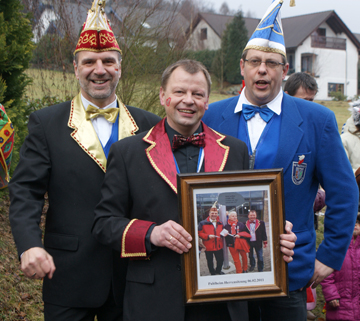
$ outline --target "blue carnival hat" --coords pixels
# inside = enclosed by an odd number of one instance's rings
[[[286,56],[285,44],[282,25],[281,20],[280,10],[284,0],[273,0],[273,1],[251,37],[248,42],[244,50],[253,49],[268,52],[272,52],[279,53]],[[291,1],[290,6],[295,6],[294,1]]]

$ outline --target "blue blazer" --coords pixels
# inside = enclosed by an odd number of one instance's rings
[[[283,168],[284,174],[285,215],[287,220],[293,223],[293,231],[297,236],[294,259],[288,266],[289,270],[289,290],[293,291],[305,286],[314,273],[315,257],[324,264],[336,270],[340,270],[351,239],[357,214],[358,198],[358,188],[349,162],[341,142],[334,113],[327,108],[318,104],[284,94],[282,106],[279,147],[274,161],[273,168]],[[237,137],[241,113],[233,113],[239,96],[210,104],[203,118],[204,123],[221,133]],[[313,205],[319,184],[325,189],[327,206],[325,222],[324,239],[317,251],[315,247],[316,241],[313,219]],[[303,163],[304,175],[299,177],[294,174],[301,155],[306,156]]]

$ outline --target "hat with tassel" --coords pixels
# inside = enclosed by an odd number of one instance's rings
[[[113,32],[107,19],[105,12],[105,0],[94,0],[91,8],[88,12],[86,21],[83,26],[74,54],[80,51],[87,51],[100,52],[113,50],[118,51],[121,55],[121,50],[117,42]]]
[[[248,42],[244,50],[253,49],[259,50],[261,51],[279,53],[286,57],[286,53],[284,37],[282,24],[281,19],[280,10],[284,0],[273,0],[273,1],[251,37]],[[295,0],[291,0],[290,6],[295,6]]]

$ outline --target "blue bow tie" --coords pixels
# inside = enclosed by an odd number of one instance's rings
[[[248,120],[252,118],[255,114],[256,113],[260,113],[261,118],[267,123],[269,122],[272,117],[274,113],[274,112],[267,107],[264,107],[262,108],[246,104],[243,104],[242,106],[242,110],[245,120]]]

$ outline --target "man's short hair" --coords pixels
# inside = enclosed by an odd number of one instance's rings
[[[241,58],[241,59],[245,61],[245,60],[247,56],[247,54],[250,49],[246,49],[248,50],[243,51]],[[285,68],[285,66],[287,63],[287,58],[281,54],[280,54],[282,58],[282,61],[284,64],[283,68]]]
[[[74,56],[74,60],[76,65],[78,65],[78,53],[81,51],[78,51]],[[118,54],[118,59],[120,63],[122,59],[121,53],[117,51],[116,51]]]
[[[306,91],[310,90],[313,91],[318,92],[318,88],[316,80],[313,77],[306,73],[302,72],[298,72],[291,75],[290,76],[287,80],[285,84],[284,91],[285,91],[291,96],[295,96],[296,93],[300,87],[303,87]]]
[[[187,72],[191,74],[195,74],[199,72],[203,73],[206,79],[208,87],[208,95],[210,95],[211,85],[211,77],[205,66],[200,62],[194,60],[187,59],[183,60],[180,60],[174,63],[166,68],[162,75],[161,82],[161,86],[165,91],[169,79],[172,73],[176,68],[181,67]]]

